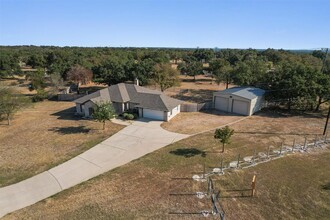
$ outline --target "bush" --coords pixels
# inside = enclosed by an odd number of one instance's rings
[[[37,94],[33,95],[32,100],[33,102],[37,102],[42,101],[48,98],[48,94],[45,90],[39,89],[37,90]]]
[[[132,120],[135,119],[134,115],[132,114],[128,114],[127,117],[128,120]]]
[[[124,118],[124,119],[128,120],[132,120],[135,119],[135,116],[132,114],[126,112],[122,114]]]
[[[129,120],[137,119],[138,117],[138,113],[134,110],[128,109],[130,110],[127,110],[118,116],[120,116],[124,118],[124,119]]]

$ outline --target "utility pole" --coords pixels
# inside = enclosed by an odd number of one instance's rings
[[[324,60],[323,60],[321,72],[324,73],[326,65],[327,58],[328,54],[328,49],[330,48],[325,48],[325,53]],[[327,131],[327,127],[329,119],[330,113],[330,105],[329,108],[326,121],[323,133],[323,137],[325,135]]]

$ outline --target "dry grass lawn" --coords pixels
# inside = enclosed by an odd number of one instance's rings
[[[196,76],[196,81],[193,81],[193,77],[180,75],[180,86],[172,87],[166,90],[165,89],[165,94],[172,97],[188,102],[198,103],[202,103],[207,101],[211,101],[213,96],[213,92],[225,89],[225,85],[223,84],[218,85],[213,81],[211,77],[207,77],[203,75]],[[154,89],[160,90],[160,88],[154,85],[148,87]],[[228,87],[232,87],[235,85],[231,85]]]
[[[175,143],[98,177],[65,191],[45,200],[6,216],[4,219],[206,219],[198,215],[169,215],[168,212],[194,212],[211,209],[209,200],[204,199],[200,200],[193,196],[169,196],[170,193],[192,193],[205,190],[207,184],[188,180],[172,180],[173,177],[191,177],[202,170],[202,163],[206,164],[207,170],[219,164],[220,158],[219,150],[221,145],[213,139],[213,132],[206,132]],[[307,154],[296,154],[266,163],[247,169],[229,172],[214,179],[217,188],[222,190],[222,203],[226,212],[226,219],[327,219],[330,215],[330,170],[328,166],[330,158],[330,150],[325,150]],[[232,143],[226,147],[226,151],[222,156],[226,163],[235,159],[238,153],[243,157],[252,154],[254,147],[259,151],[264,151],[269,145],[278,146],[283,141],[290,143],[294,137],[305,134],[312,138],[314,134],[319,134],[326,119],[312,116],[285,116],[268,112],[264,112],[233,125],[237,133],[232,137]],[[257,174],[257,198],[243,197],[249,191],[228,191],[231,190],[240,190],[249,188],[251,179],[253,174]],[[218,219],[211,216],[209,219]],[[252,133],[241,133],[248,131]]]
[[[0,79],[0,84],[6,86],[10,86],[14,88],[16,92],[21,93],[19,94],[31,95],[36,94],[36,91],[30,91],[28,88],[28,84],[29,86],[30,81],[25,80],[25,77],[23,76],[16,76],[12,78]]]
[[[208,111],[206,112],[182,112],[176,116],[168,122],[164,122],[161,126],[165,129],[174,132],[185,134],[195,134],[201,132],[207,131],[229,123],[232,123],[239,120],[245,118],[242,116],[234,115],[216,111]]]
[[[74,117],[74,103],[68,102],[45,101],[36,104],[29,108],[21,111],[14,115],[11,126],[6,125],[6,121],[0,122],[0,186],[8,185],[27,178],[44,171],[73,157],[79,154],[120,130],[123,126],[108,122],[106,131],[104,132],[101,124],[90,120],[82,120],[78,117]]]

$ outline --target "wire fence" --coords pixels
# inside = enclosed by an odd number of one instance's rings
[[[330,142],[330,137],[326,136],[317,136],[312,140],[308,140],[305,136],[303,142],[301,138],[298,139],[302,142],[298,143],[295,138],[292,144],[285,144],[283,143],[277,148],[266,147],[265,151],[259,152],[254,148],[250,155],[248,156],[237,155],[237,159],[225,164],[223,158],[220,159],[220,163],[216,166],[206,168],[206,164],[203,164],[203,170],[202,174],[196,174],[191,177],[193,178],[171,178],[177,180],[189,180],[193,182],[200,182],[199,184],[204,184],[203,190],[201,191],[186,193],[171,193],[170,196],[196,196],[199,200],[204,200],[204,204],[208,204],[206,209],[201,207],[202,210],[198,210],[190,212],[169,212],[169,214],[182,215],[199,215],[205,217],[210,217],[222,220],[225,220],[226,213],[221,203],[221,198],[230,198],[227,196],[222,196],[220,189],[216,188],[212,177],[220,176],[231,170],[244,169],[251,167],[290,155],[295,154],[302,154],[320,150],[328,149]],[[251,189],[227,190],[223,192],[241,191],[248,191],[252,194],[238,196],[241,197],[254,197],[256,192],[255,181],[255,177],[254,175],[251,186]],[[208,168],[212,169],[207,170]]]

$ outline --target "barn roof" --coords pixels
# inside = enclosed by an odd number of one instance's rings
[[[229,94],[244,98],[249,99],[251,100],[264,95],[265,94],[265,90],[259,88],[251,87],[234,87],[225,90],[219,91],[214,93],[214,95]]]

